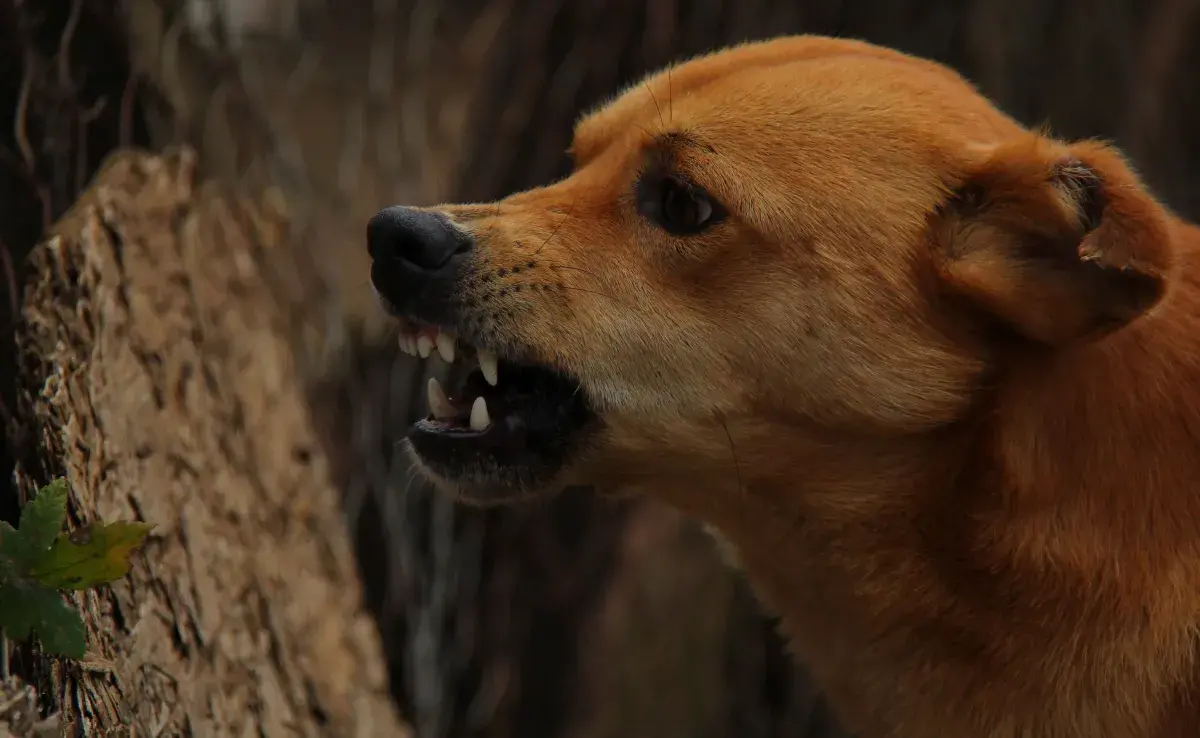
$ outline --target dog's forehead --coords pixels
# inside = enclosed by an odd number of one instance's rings
[[[578,159],[586,161],[618,141],[647,137],[672,129],[716,129],[721,136],[767,137],[781,119],[797,123],[816,113],[834,122],[847,123],[853,118],[870,119],[878,125],[844,128],[843,134],[887,135],[889,127],[921,129],[928,144],[938,137],[969,138],[981,142],[1014,134],[1020,127],[998,110],[953,70],[937,63],[856,41],[800,36],[739,46],[668,68],[627,89],[622,95],[578,123],[573,147]],[[747,127],[752,123],[762,127],[757,133]]]

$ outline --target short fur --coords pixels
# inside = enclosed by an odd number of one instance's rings
[[[707,522],[735,547],[742,565],[847,723],[865,738],[1178,738],[1200,734],[1200,287],[1197,283],[1198,231],[1159,205],[1117,151],[1100,142],[1065,143],[1016,124],[953,72],[937,64],[853,41],[799,36],[733,48],[674,67],[637,85],[578,124],[574,174],[558,183],[487,205],[441,207],[475,236],[484,268],[462,291],[476,332],[578,376],[604,422],[602,431],[559,481],[656,496]],[[636,213],[633,193],[640,170],[666,166],[705,187],[730,212],[727,221],[694,237],[673,237]]]

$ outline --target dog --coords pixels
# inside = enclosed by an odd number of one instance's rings
[[[400,327],[400,346],[409,353],[480,364],[458,388],[429,385],[430,415],[412,426],[407,443],[422,475],[476,505],[512,503],[583,483],[612,494],[646,494],[667,502],[718,531],[845,723],[864,738],[1177,738],[1200,734],[1200,232],[1155,199],[1117,149],[1098,141],[1066,142],[1018,124],[945,66],[862,42],[805,36],[742,44],[657,72],[577,123],[573,172],[557,183],[486,204],[383,208],[367,225],[371,284]]]

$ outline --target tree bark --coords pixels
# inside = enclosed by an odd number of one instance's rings
[[[70,717],[76,735],[331,736],[405,735],[392,706],[379,641],[363,603],[351,546],[294,363],[278,307],[260,286],[263,255],[287,247],[288,223],[282,200],[251,201],[194,181],[194,155],[187,151],[163,156],[127,153],[113,157],[84,196],[33,255],[33,276],[19,336],[22,417],[36,425],[16,480],[26,492],[61,471],[71,483],[71,516],[78,522],[139,518],[156,526],[130,577],[106,589],[74,598],[88,623],[89,655],[83,663],[48,663],[41,686]]]

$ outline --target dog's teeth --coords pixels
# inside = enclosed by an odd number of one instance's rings
[[[417,352],[422,359],[429,357],[433,349],[434,344],[427,334],[422,334],[417,338],[416,345]]]
[[[438,333],[436,344],[437,350],[442,359],[447,363],[453,363],[455,358],[456,348],[456,336],[451,332],[443,330]]]
[[[498,360],[495,354],[488,350],[482,348],[478,350],[478,358],[480,369],[486,381],[492,386],[497,386],[498,382]]]
[[[403,352],[409,355],[415,355],[415,346],[413,337],[407,333],[401,332],[398,339],[399,347]]]
[[[455,417],[456,411],[436,378],[431,377],[427,384],[427,392],[428,402],[432,415],[438,419],[449,419]]]
[[[470,413],[469,426],[472,431],[484,431],[491,423],[485,399],[481,396],[476,399],[473,404]]]

